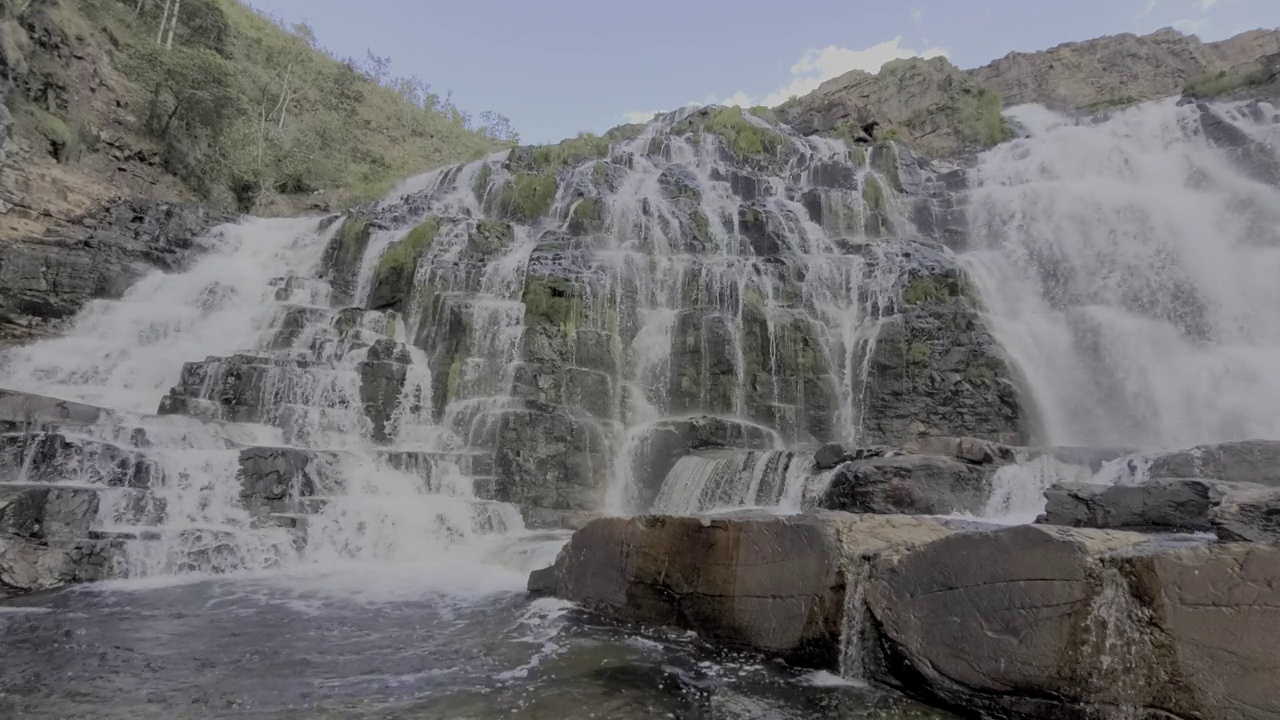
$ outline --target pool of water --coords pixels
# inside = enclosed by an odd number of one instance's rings
[[[0,716],[22,718],[435,718],[454,720],[500,718],[702,718],[722,720],[781,718],[949,718],[888,693],[843,682],[833,676],[790,668],[755,655],[717,650],[690,633],[620,628],[554,599],[533,599],[523,592],[524,574],[495,568],[408,564],[366,565],[265,575],[113,582],[0,603]]]

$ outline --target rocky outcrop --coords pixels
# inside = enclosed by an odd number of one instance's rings
[[[760,451],[774,449],[778,444],[777,435],[764,427],[708,416],[701,416],[686,419],[661,421],[649,428],[644,428],[637,432],[628,449],[632,476],[637,496],[634,500],[637,508],[646,511],[652,507],[665,479],[680,458],[700,451],[728,449]]]
[[[926,247],[910,248],[898,262],[906,263],[898,302],[882,321],[879,334],[871,348],[865,385],[861,392],[863,436],[870,443],[898,445],[930,436],[983,438],[1018,446],[1024,434],[1024,414],[1016,378],[1002,351],[979,315],[977,301],[963,272],[947,257]]]
[[[87,539],[90,530],[96,521],[99,509],[99,494],[94,489],[58,487],[34,488],[24,491],[0,508],[0,534],[7,534],[34,541]]]
[[[1211,522],[1212,527],[1222,541],[1263,542],[1280,545],[1280,487],[1240,492],[1231,495],[1212,513]]]
[[[821,508],[857,513],[924,515],[946,515],[956,513],[981,514],[991,496],[991,478],[997,467],[993,464],[984,465],[964,462],[950,457],[925,455],[898,455],[846,463],[836,470],[820,502]]]
[[[1228,493],[1241,487],[1213,481],[1190,479],[1155,479],[1136,485],[1104,485],[1070,484],[1056,485],[1046,492],[1047,503],[1045,513],[1037,522],[1054,525],[1108,529],[1162,529],[1175,531],[1204,532],[1212,529],[1211,515]]]
[[[12,536],[0,534],[0,599],[32,593],[57,589],[73,583],[97,581],[108,576],[118,555],[118,550],[113,543],[101,541],[86,541],[62,544],[44,544]]]
[[[1274,652],[1280,631],[1269,619],[1280,605],[1280,591],[1272,580],[1280,570],[1280,547],[1267,544],[1209,544],[1127,532],[1038,526],[956,532],[931,519],[818,513],[795,517],[732,516],[709,519],[651,517],[596,520],[577,532],[552,568],[532,574],[529,589],[574,600],[589,609],[626,621],[691,628],[706,636],[813,666],[842,669],[967,714],[1018,719],[1122,717],[1252,720],[1280,717],[1280,702],[1270,682],[1280,675],[1280,659]]]
[[[853,562],[861,557],[926,542],[950,534],[937,521],[898,517],[859,517],[835,512],[792,517],[763,516],[705,519],[670,517],[608,518],[595,520],[576,532],[550,571],[533,574],[532,589],[572,600],[592,610],[624,620],[694,629],[708,636],[802,662],[833,668],[839,655],[843,608]]]
[[[1140,482],[1148,478],[1193,478],[1214,479],[1232,483],[1245,483],[1272,486],[1280,486],[1280,441],[1252,440],[1200,446],[1190,449],[1145,456],[1134,456],[1120,461],[1122,471],[1120,481],[1128,483]]]
[[[200,206],[140,201],[115,203],[103,210],[75,218],[46,230],[43,234],[0,239],[0,344],[26,341],[54,333],[91,299],[120,297],[137,279],[154,270],[174,271],[182,268],[205,247],[200,240],[216,225],[234,218],[229,214],[210,211]]]
[[[890,61],[876,74],[855,70],[825,82],[813,93],[786,103],[777,109],[780,118],[803,134],[831,134],[855,141],[897,134],[917,148],[935,157],[988,147],[1011,137],[1010,131],[1001,117],[1001,97],[949,63],[945,58],[935,57],[927,60],[918,58]]]
[[[1195,37],[1167,28],[1145,36],[1125,34],[1063,44],[1042,52],[1028,53],[1016,52],[970,72],[973,77],[1002,96],[1006,105],[1038,103],[1057,109],[1091,112],[1182,93],[1188,82],[1208,72],[1253,62],[1266,55],[1280,51],[1280,31],[1254,30],[1220,42],[1205,44]]]

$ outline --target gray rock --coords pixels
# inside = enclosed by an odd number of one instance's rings
[[[316,495],[318,486],[317,472],[312,468],[316,455],[311,451],[293,448],[253,447],[242,450],[239,457],[240,500],[255,516],[262,516],[272,513],[296,512],[298,499]]]
[[[117,298],[142,276],[154,270],[177,271],[187,266],[206,247],[198,241],[216,225],[233,219],[232,215],[197,206],[140,201],[113,204],[102,211],[49,229],[42,238],[24,238],[7,243],[0,259],[0,343],[34,339],[55,331],[90,299]]]
[[[873,568],[866,596],[882,652],[872,657],[871,677],[936,703],[965,708],[976,716],[1022,718],[1165,717],[1255,720],[1280,716],[1280,701],[1268,679],[1280,676],[1280,659],[1274,652],[1280,629],[1268,619],[1280,602],[1280,589],[1267,579],[1280,572],[1280,548],[1258,545],[1200,545],[1164,548],[1140,534],[1031,525],[985,533],[956,535],[903,554],[882,557]]]
[[[530,579],[530,587],[541,594],[550,592],[606,615],[627,621],[689,628],[707,636],[820,667],[834,667],[839,656],[848,562],[925,543],[950,534],[937,521],[885,516],[875,517],[822,512],[790,517],[743,515],[705,519],[676,517],[603,518],[590,523],[575,533],[550,571],[537,571]]]
[[[1128,463],[1131,477],[1144,473],[1148,477],[1206,478],[1236,483],[1250,483],[1271,486],[1280,486],[1280,441],[1252,440],[1201,446],[1187,450],[1164,453],[1148,457],[1134,457]]]
[[[99,496],[96,490],[53,486],[49,488],[34,488],[25,490],[7,504],[0,507],[0,532],[36,541],[87,539],[91,527],[96,523],[99,507]]]
[[[1207,531],[1211,529],[1210,515],[1233,487],[1224,483],[1194,479],[1156,479],[1137,485],[1109,485],[1063,484],[1052,487],[1046,493],[1047,501],[1046,512],[1037,522],[1054,525],[1111,529],[1141,529],[1160,528],[1185,531]]]
[[[71,481],[116,487],[147,488],[162,481],[163,469],[143,453],[116,444],[75,437],[59,432],[34,432],[20,431],[0,435],[0,481],[17,482],[44,482],[51,483]]]
[[[82,425],[95,424],[101,419],[113,416],[111,412],[95,406],[34,394],[4,389],[0,389],[0,427],[9,432],[29,432],[39,430],[54,424],[75,424]]]
[[[947,457],[918,455],[903,455],[847,463],[837,470],[820,502],[821,508],[859,513],[926,515],[943,515],[961,512],[977,513],[983,510],[991,494],[991,478],[995,468],[978,466]]]
[[[1233,493],[1212,513],[1211,524],[1220,539],[1229,542],[1261,542],[1280,544],[1280,487]]]
[[[1014,448],[998,443],[977,438],[958,438],[931,436],[907,443],[902,448],[905,452],[930,455],[941,455],[954,458],[969,463],[983,465],[1013,463],[1016,459],[1016,452]]]

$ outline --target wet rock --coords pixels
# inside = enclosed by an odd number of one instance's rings
[[[232,215],[199,206],[148,201],[121,202],[47,229],[40,238],[21,238],[6,243],[0,262],[0,344],[35,339],[55,332],[90,300],[101,298],[117,299],[143,275],[156,269],[175,272],[187,266],[206,246],[199,241],[216,225],[234,219]]]
[[[1147,477],[1204,478],[1236,483],[1250,483],[1271,486],[1280,486],[1280,441],[1262,440],[1251,440],[1200,446],[1191,449],[1148,456],[1133,457],[1126,462],[1126,480],[1139,481]]]
[[[847,448],[843,445],[836,443],[829,443],[819,448],[814,454],[813,469],[819,471],[830,470],[844,463],[899,454],[900,451],[884,446]]]
[[[495,480],[494,499],[519,505],[552,510],[590,511],[600,507],[609,465],[609,440],[603,428],[592,420],[572,416],[562,408],[530,404],[524,408],[498,411],[478,423],[486,428],[483,438],[475,438],[475,444],[494,448]]]
[[[0,507],[0,533],[5,533],[35,541],[87,539],[91,527],[95,524],[99,508],[99,496],[97,490],[60,487],[34,488],[25,490],[7,504]]]
[[[544,570],[531,579],[531,585],[541,592],[550,592],[595,611],[626,621],[689,628],[707,636],[821,667],[833,667],[839,655],[847,560],[928,542],[949,534],[940,524],[929,520],[897,517],[861,517],[837,513],[817,513],[792,517],[738,515],[711,519],[676,517],[603,518],[577,531],[555,562],[554,581]]]
[[[51,483],[71,481],[117,487],[146,488],[159,483],[164,476],[161,467],[141,452],[110,443],[72,437],[56,432],[14,432],[0,435],[0,480],[15,482],[38,482]]]
[[[1212,513],[1211,524],[1220,539],[1229,542],[1264,542],[1280,545],[1280,487],[1232,493]]]
[[[1280,188],[1280,158],[1271,146],[1252,137],[1223,117],[1206,103],[1198,103],[1197,107],[1200,112],[1200,118],[1205,137],[1213,146],[1224,149],[1244,172],[1260,182]]]
[[[311,468],[316,459],[314,452],[292,448],[255,447],[242,450],[239,457],[240,500],[253,515],[262,516],[269,514],[296,511],[297,499],[314,496],[317,492],[317,472]]]
[[[0,534],[0,599],[60,588],[72,583],[97,581],[107,578],[112,571],[118,552],[117,545],[104,541],[90,541],[56,544],[44,544],[10,535]]]
[[[665,479],[680,458],[698,451],[717,449],[763,450],[775,449],[779,442],[777,434],[764,427],[728,419],[708,416],[699,416],[686,419],[661,421],[648,430],[642,430],[632,442],[630,462],[632,475],[637,495],[636,501],[638,511],[650,510]]]
[[[955,535],[907,553],[882,558],[873,568],[867,599],[882,650],[869,667],[873,677],[936,703],[965,708],[976,715],[1022,718],[1149,717],[1264,718],[1280,714],[1280,701],[1261,678],[1276,678],[1280,662],[1273,650],[1280,630],[1266,619],[1280,603],[1280,591],[1265,579],[1280,571],[1280,548],[1254,545],[1162,545],[1143,535],[1111,531],[1025,526],[986,533]]]
[[[369,349],[367,359],[356,366],[360,377],[360,398],[365,414],[372,424],[372,439],[378,443],[388,443],[391,439],[391,422],[400,401],[408,372],[408,366],[412,361],[407,349],[401,344],[389,339],[377,340]]]
[[[375,228],[368,215],[358,214],[349,214],[342,220],[342,224],[326,246],[322,262],[321,279],[327,280],[332,287],[331,301],[335,306],[342,307],[351,304],[357,300],[354,296],[362,260]]]
[[[7,432],[26,432],[38,430],[52,424],[93,424],[104,418],[112,416],[108,410],[85,404],[23,392],[0,389],[0,428]]]
[[[1013,447],[990,441],[976,438],[954,438],[932,436],[913,441],[903,446],[903,450],[910,453],[940,455],[954,458],[970,463],[983,465],[1015,462],[1017,453]]]
[[[1014,374],[993,336],[980,318],[965,276],[953,261],[931,250],[905,246],[898,261],[909,264],[897,314],[890,314],[882,321],[880,333],[871,352],[863,401],[865,438],[873,444],[899,445],[928,436],[980,438],[1015,445],[1020,443],[1024,425],[1022,402]]]
[[[920,455],[902,455],[850,462],[836,470],[820,502],[821,508],[859,513],[926,515],[943,515],[955,513],[981,513],[991,495],[991,478],[996,468],[978,466],[947,457]]]
[[[1211,514],[1233,487],[1223,483],[1192,479],[1158,479],[1135,485],[1059,484],[1046,491],[1047,504],[1045,513],[1036,522],[1054,525],[1111,529],[1149,529],[1158,528],[1191,532],[1206,531],[1212,529]]]

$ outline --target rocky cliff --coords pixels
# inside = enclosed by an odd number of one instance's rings
[[[1029,53],[1014,52],[968,73],[985,87],[1003,96],[1006,106],[1037,102],[1053,109],[1092,112],[1183,93],[1189,82],[1206,75],[1253,63],[1265,56],[1280,53],[1280,30],[1253,30],[1219,42],[1204,43],[1169,27],[1148,35],[1119,34],[1081,42],[1066,43],[1044,51]]]

